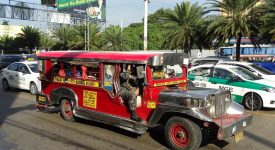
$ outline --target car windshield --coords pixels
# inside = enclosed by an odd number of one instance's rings
[[[153,79],[162,79],[175,78],[182,77],[183,73],[182,74],[182,69],[180,65],[175,65],[171,66],[169,65],[165,65],[163,66],[156,66],[152,67],[152,73]]]
[[[257,80],[262,79],[262,78],[256,75],[250,71],[241,67],[236,67],[232,68],[229,68],[238,74],[240,76],[245,79],[250,80]]]
[[[255,64],[251,64],[250,66],[254,69],[261,73],[265,75],[274,75],[274,73],[262,67]]]
[[[38,64],[28,64],[28,65],[30,68],[32,72],[37,73],[38,73],[38,69],[36,68],[38,68]]]

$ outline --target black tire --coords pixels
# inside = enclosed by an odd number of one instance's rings
[[[5,90],[9,90],[10,86],[9,88],[9,84],[7,80],[5,79],[3,79],[2,84],[3,89]]]
[[[199,126],[188,119],[179,117],[171,117],[166,124],[165,129],[165,136],[167,144],[169,145],[171,149],[176,150],[189,150],[198,149],[201,143],[202,139],[202,134],[201,130]]]
[[[256,110],[254,111],[261,109],[263,106],[262,98],[257,94],[255,93],[253,93],[253,110]],[[245,95],[243,99],[243,105],[246,109],[251,110],[252,110],[252,93],[249,93]]]
[[[30,83],[29,89],[31,94],[34,95],[36,94],[38,90],[36,84],[34,83]]]
[[[60,108],[61,112],[61,115],[64,120],[73,122],[74,120],[75,122],[75,118],[73,112],[73,108],[71,103],[72,102],[66,99],[62,99],[64,100],[61,100],[61,110]]]

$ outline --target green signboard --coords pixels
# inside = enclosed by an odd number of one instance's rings
[[[79,17],[82,18],[88,17],[96,19],[102,21],[106,21],[106,0],[58,0],[57,3],[57,5],[58,11],[63,12],[69,13],[73,16]]]

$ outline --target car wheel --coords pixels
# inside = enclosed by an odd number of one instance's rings
[[[70,101],[66,99],[63,99],[61,102],[61,115],[64,120],[69,121],[75,121],[75,118],[73,114],[73,109],[72,105]]]
[[[202,134],[199,126],[191,121],[187,119],[179,117],[173,117],[167,121],[165,128],[165,136],[167,143],[170,147],[171,149],[180,150],[184,150],[195,149],[199,148],[200,145],[202,140]]]
[[[34,95],[36,94],[38,90],[36,84],[34,83],[30,83],[30,92],[33,96]]]
[[[7,80],[5,79],[3,79],[2,84],[3,89],[5,90],[9,90],[10,86],[9,88],[9,84]]]
[[[252,101],[252,93],[248,93],[250,94],[246,94],[244,98],[243,103],[244,107],[249,110],[252,110],[252,106],[253,106],[253,110],[258,110],[262,108],[263,107],[263,103],[261,98],[258,94],[254,93],[253,94],[253,104]]]

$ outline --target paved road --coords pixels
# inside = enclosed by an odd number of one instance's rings
[[[4,91],[0,87],[0,150],[72,150],[104,150],[108,149],[115,150],[121,150],[125,149],[130,150],[163,150],[167,149],[165,142],[163,138],[162,129],[158,128],[151,130],[151,132],[141,136],[110,126],[90,121],[81,120],[78,122],[67,122],[61,119],[58,114],[47,114],[36,111],[34,105],[35,97],[24,91],[13,90],[8,92]],[[237,143],[234,143],[232,138],[225,141],[214,142],[200,148],[200,150],[215,150],[219,149],[232,150],[240,149],[259,150],[259,149],[266,150],[275,148],[275,109],[268,109],[256,112],[254,116],[254,121],[253,125],[247,128],[245,132],[245,139]]]

